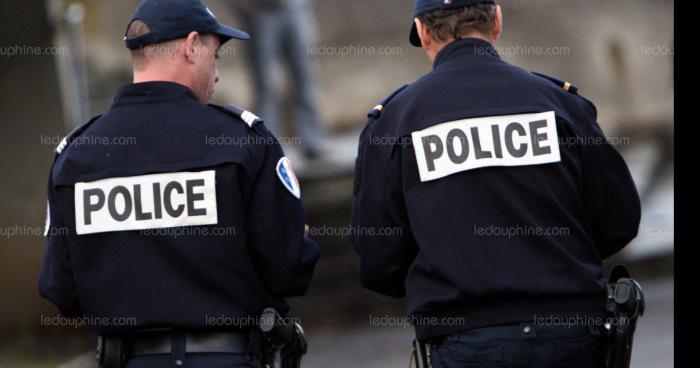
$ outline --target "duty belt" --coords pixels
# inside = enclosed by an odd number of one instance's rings
[[[242,333],[220,332],[218,333],[191,333],[183,334],[185,338],[185,353],[216,353],[245,354],[248,340],[248,333]],[[125,339],[130,351],[128,355],[133,356],[137,356],[163,354],[168,354],[172,352],[173,333],[169,333],[149,334],[137,334],[132,337]]]
[[[100,336],[98,340],[97,359],[100,366],[105,368],[120,367],[130,358],[139,356],[180,353],[180,354],[205,353],[244,354],[248,352],[249,333],[241,331],[235,332],[216,332],[182,333],[167,331],[159,331],[157,332],[141,332],[121,337],[112,337]]]

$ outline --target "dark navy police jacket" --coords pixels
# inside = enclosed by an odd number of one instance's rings
[[[190,88],[170,82],[150,82],[124,86],[118,92],[108,112],[77,130],[60,146],[51,173],[48,186],[49,210],[47,247],[39,281],[40,294],[54,303],[66,317],[88,317],[93,331],[98,334],[126,333],[143,329],[176,328],[193,330],[249,327],[264,308],[273,307],[284,313],[290,309],[284,298],[304,294],[308,288],[319,253],[317,245],[304,235],[305,215],[294,174],[277,141],[256,116],[233,107],[227,109],[199,103]]]
[[[360,138],[352,220],[356,235],[351,239],[361,259],[361,280],[367,288],[392,297],[407,297],[408,311],[420,340],[474,327],[531,321],[549,317],[604,317],[606,289],[602,260],[619,251],[637,235],[640,218],[640,200],[626,164],[600,131],[595,106],[575,93],[575,87],[539,76],[503,62],[490,44],[478,39],[461,39],[450,44],[439,53],[432,72],[390,97],[390,102],[376,108]]]

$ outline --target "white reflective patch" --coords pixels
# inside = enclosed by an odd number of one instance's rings
[[[420,131],[412,132],[412,139],[421,180],[423,182],[439,179],[455,173],[492,166],[523,166],[553,163],[561,161],[556,121],[554,112],[476,118],[447,122]]]
[[[243,119],[251,128],[255,122],[260,119],[259,117],[252,113],[248,111],[244,111],[241,115],[242,121]]]
[[[46,216],[45,223],[45,227],[43,236],[45,237],[48,236],[50,230],[51,224],[50,209],[50,205],[48,201],[47,202]]]
[[[104,179],[88,183],[76,183],[75,188],[75,207],[76,231],[78,235],[115,231],[124,231],[189,226],[210,225],[218,223],[216,193],[215,170],[200,172],[184,172]]]
[[[55,151],[57,154],[61,154],[63,150],[67,147],[68,143],[68,137],[64,137],[61,141],[57,147]]]

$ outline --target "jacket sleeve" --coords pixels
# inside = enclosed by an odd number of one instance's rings
[[[637,189],[625,161],[615,148],[609,143],[599,125],[594,121],[582,149],[582,167],[584,198],[584,204],[595,244],[602,259],[608,258],[621,250],[637,236],[641,217],[641,205]]]
[[[62,315],[75,318],[83,315],[78,298],[71,262],[67,238],[68,230],[63,219],[60,205],[57,201],[52,175],[49,179],[48,191],[47,222],[45,231],[46,239],[46,248],[39,276],[39,291],[41,296],[49,300],[58,308]]]
[[[360,273],[363,286],[379,293],[400,299],[406,295],[405,282],[408,271],[418,252],[418,248],[411,232],[404,197],[402,183],[402,155],[403,151],[401,146],[388,144],[391,140],[377,129],[378,121],[369,123],[361,135],[359,149],[356,163],[352,217],[353,234],[351,240],[360,259]]]
[[[254,128],[266,143],[255,146],[255,155],[259,156],[254,160],[259,163],[255,168],[249,168],[247,188],[248,198],[248,244],[258,271],[269,290],[282,297],[299,296],[305,294],[309,287],[316,263],[320,255],[319,247],[313,240],[305,235],[306,215],[301,199],[296,196],[283,184],[284,176],[299,188],[294,172],[278,173],[278,167],[284,157],[282,149],[278,142],[261,123]]]

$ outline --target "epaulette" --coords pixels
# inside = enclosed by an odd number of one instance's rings
[[[75,128],[64,137],[56,148],[55,151],[56,154],[59,155],[63,152],[74,138],[81,134],[91,125],[103,115],[99,115],[92,118],[86,123],[82,125]]]
[[[535,72],[531,72],[535,75],[548,80],[552,82],[556,85],[568,92],[573,94],[578,95],[578,87],[569,82],[563,81],[553,77],[545,75],[545,74]]]
[[[381,103],[368,112],[368,119],[378,119],[381,115],[384,108],[391,100],[408,86],[408,84],[402,86],[381,101]]]
[[[230,104],[224,107],[212,104],[208,105],[221,110],[230,114],[244,121],[248,126],[252,128],[255,124],[264,122],[261,118],[250,112],[244,109],[233,104]]]

